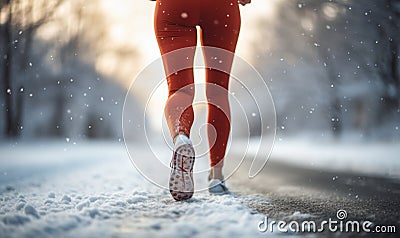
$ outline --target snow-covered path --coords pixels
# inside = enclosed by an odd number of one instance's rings
[[[245,237],[264,236],[256,230],[258,222],[263,218],[261,214],[256,214],[245,205],[251,200],[263,198],[233,195],[211,196],[206,192],[200,192],[187,202],[175,202],[166,191],[155,186],[143,178],[132,165],[122,144],[99,143],[83,143],[75,145],[69,143],[39,143],[10,147],[4,144],[0,148],[0,163],[1,167],[0,186],[0,237],[158,237]]]

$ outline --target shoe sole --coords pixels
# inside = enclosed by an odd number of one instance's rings
[[[169,183],[169,189],[172,196],[176,201],[180,201],[190,199],[193,195],[194,191],[193,174],[193,169],[195,158],[195,152],[193,147],[189,144],[183,144],[174,151],[173,156],[171,163],[171,171]]]

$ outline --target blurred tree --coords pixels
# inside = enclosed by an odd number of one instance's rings
[[[22,73],[27,71],[31,63],[31,50],[35,33],[42,26],[51,20],[53,15],[62,2],[62,0],[46,1],[39,1],[7,0],[0,3],[0,18],[6,20],[2,20],[0,28],[3,36],[0,41],[0,52],[2,53],[3,64],[2,75],[4,88],[5,104],[5,132],[8,137],[18,137],[23,126],[22,120],[23,116],[24,96],[24,92],[26,80],[22,77],[13,77],[14,72]]]
[[[5,127],[4,133],[5,137],[45,137],[54,136],[71,138],[75,137],[80,138],[91,137],[114,138],[121,137],[122,133],[119,125],[125,91],[114,79],[124,79],[129,78],[137,52],[128,40],[116,42],[113,33],[115,20],[108,16],[109,12],[103,5],[105,1],[99,0],[72,0],[68,1],[60,0],[0,0],[0,81],[0,103],[2,108],[0,115],[6,119],[0,121],[0,125]],[[136,113],[136,109],[132,109],[132,114]]]
[[[400,41],[399,37],[400,21],[400,0],[388,0],[382,1],[386,14],[382,14],[377,20],[377,26],[380,38],[378,42],[382,42],[384,47],[378,50],[379,54],[376,54],[376,64],[377,72],[384,83],[385,87],[385,93],[382,97],[382,100],[385,105],[385,113],[396,113],[400,108],[400,75],[399,71],[400,61]]]
[[[18,128],[14,120],[13,105],[12,107],[13,99],[12,101],[13,96],[11,84],[11,76],[12,44],[12,10],[10,0],[0,1],[0,18],[2,19],[1,24],[1,33],[2,37],[1,48],[0,47],[2,57],[1,58],[3,62],[2,65],[3,67],[2,72],[3,72],[2,76],[4,88],[3,87],[5,99],[5,118],[6,134],[11,137],[16,136]]]
[[[314,83],[326,78],[328,87],[319,88],[325,93],[328,103],[324,107],[329,118],[332,134],[339,137],[344,129],[358,129],[365,135],[372,129],[399,119],[400,107],[400,41],[399,37],[400,23],[400,0],[368,0],[364,1],[348,0],[298,0],[279,2],[275,19],[261,21],[260,28],[264,30],[262,40],[270,39],[271,45],[265,50],[265,43],[255,47],[255,52],[260,56],[261,67],[269,67],[273,61],[271,54],[282,59],[277,71],[285,72],[294,71],[293,75],[302,74],[308,70],[308,77],[315,78]],[[295,91],[290,96],[293,104],[304,105],[304,101],[300,102],[292,99],[300,92],[305,92],[306,88],[312,85],[298,85],[304,91]],[[283,74],[274,77],[279,77],[281,82],[287,76]],[[316,72],[323,72],[325,77],[316,76]],[[267,50],[271,52],[265,56],[259,53]],[[316,71],[304,68],[307,64]],[[280,117],[286,118],[286,115],[278,115],[278,122]],[[314,96],[315,101],[324,101]],[[298,66],[301,61],[306,65]],[[277,95],[278,101],[283,97]],[[294,110],[292,107],[285,110]]]

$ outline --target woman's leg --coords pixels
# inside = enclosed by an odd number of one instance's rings
[[[195,17],[197,9],[194,5],[200,1],[176,0],[157,0],[157,5],[155,15],[155,30],[164,65],[167,78],[169,93],[167,102],[165,108],[165,115],[174,143],[174,149],[170,165],[171,169],[169,183],[169,190],[173,198],[178,201],[185,200],[191,198],[194,192],[193,169],[195,158],[195,152],[189,137],[194,118],[192,103],[194,95],[194,85],[193,64],[195,49],[197,38],[196,26],[198,18]]]
[[[194,118],[192,103],[194,95],[194,87],[193,64],[197,35],[193,14],[189,15],[190,6],[183,1],[175,0],[166,1],[160,0],[157,3],[155,15],[155,31],[163,62],[166,73],[169,92],[165,108],[165,115],[170,131],[172,138],[174,138],[181,133],[185,134],[189,137]]]
[[[222,179],[222,166],[230,131],[230,110],[228,96],[228,91],[230,72],[240,28],[240,14],[237,2],[233,1],[233,5],[230,1],[214,1],[215,10],[203,10],[204,14],[200,15],[202,32],[201,37],[206,67],[206,94],[209,105],[208,108],[208,123],[215,128],[208,127],[208,137],[210,145],[210,163],[212,168],[211,173],[211,178],[215,178]]]

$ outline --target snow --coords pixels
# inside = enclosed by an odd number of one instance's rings
[[[300,211],[297,211],[292,214],[292,215],[285,217],[287,220],[292,220],[307,219],[311,219],[317,216],[305,213],[301,213]]]
[[[389,142],[363,141],[357,141],[349,135],[347,139],[338,140],[330,139],[322,139],[316,135],[317,140],[313,139],[309,136],[298,136],[276,140],[269,160],[284,163],[303,168],[310,168],[327,171],[349,172],[362,175],[368,175],[393,178],[400,178],[400,162],[399,158],[400,152],[400,141]],[[252,157],[256,154],[256,150],[259,142],[253,138],[249,143],[249,149],[246,156]],[[232,153],[243,154],[247,141],[246,142],[238,143],[231,147]],[[266,158],[258,157],[259,160]]]
[[[249,196],[240,196],[235,194],[220,196],[212,196],[205,192],[197,192],[191,200],[184,202],[175,202],[170,196],[168,191],[155,186],[140,175],[130,162],[124,147],[121,143],[91,142],[81,142],[74,145],[65,141],[55,142],[39,142],[11,145],[4,143],[0,145],[0,162],[1,166],[0,185],[0,237],[161,237],[254,237],[264,235],[257,230],[257,223],[263,218],[262,214],[257,214],[246,205],[249,201],[264,198]],[[137,154],[144,156],[138,148]]]

